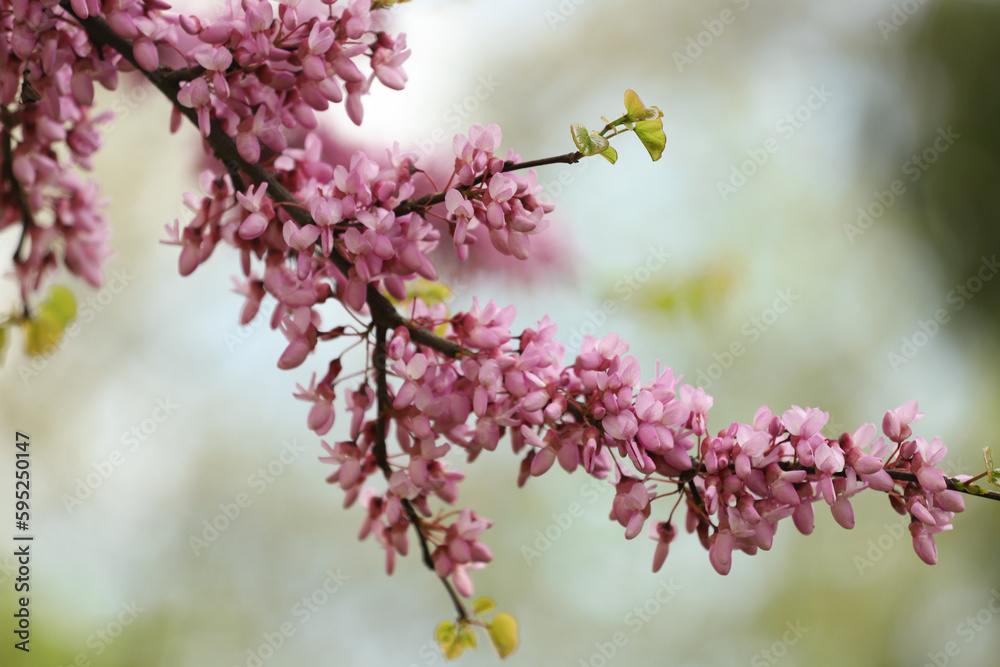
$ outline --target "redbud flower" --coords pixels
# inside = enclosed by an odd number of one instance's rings
[[[617,493],[614,500],[611,517],[619,522],[622,526],[626,527],[625,538],[631,539],[637,536],[641,531],[643,525],[650,512],[649,501],[649,492],[643,483],[633,478],[624,478],[617,486]]]
[[[263,213],[266,209],[264,199],[268,184],[264,183],[255,189],[253,185],[248,187],[246,195],[237,191],[236,197],[243,208],[250,213],[243,221],[239,230],[240,236],[245,239],[254,239],[263,234],[268,224],[268,219]]]
[[[886,412],[883,420],[882,427],[885,434],[891,441],[899,443],[909,438],[912,432],[909,426],[909,424],[923,417],[923,413],[918,412],[918,407],[917,402],[912,400],[897,409]]]
[[[918,556],[926,563],[933,566],[937,561],[937,551],[935,542],[933,536],[923,522],[915,521],[910,524],[909,528],[912,538],[913,547]]]
[[[211,96],[207,81],[200,77],[183,83],[177,96],[178,102],[182,105],[196,110],[201,134],[206,137],[210,134],[210,118]]]
[[[710,538],[709,559],[714,569],[720,574],[725,575],[729,573],[732,563],[732,552],[735,540],[733,533],[727,528],[723,528],[718,531]]]
[[[653,573],[659,572],[669,552],[669,546],[676,536],[676,532],[673,526],[670,522],[658,522],[650,525],[650,538],[656,540],[657,544],[654,556],[653,565]]]

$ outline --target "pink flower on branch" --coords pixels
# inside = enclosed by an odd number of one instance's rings
[[[454,136],[453,149],[456,156],[453,178],[465,187],[464,191],[452,190],[460,195],[447,194],[445,200],[448,206],[448,219],[455,224],[454,242],[459,251],[459,256],[464,259],[468,252],[465,248],[467,229],[474,228],[470,223],[474,218],[486,227],[491,243],[503,254],[525,259],[530,255],[530,235],[544,230],[547,224],[543,216],[553,210],[552,204],[539,202],[535,196],[542,190],[535,183],[535,174],[531,169],[526,177],[504,172],[508,164],[516,165],[520,158],[512,152],[503,160],[493,155],[503,136],[498,125],[485,126],[476,124],[469,128],[468,138],[461,134]],[[459,197],[475,202],[471,209],[463,204]]]
[[[203,136],[207,137],[210,132],[210,123],[212,99],[207,80],[199,77],[182,85],[177,97],[179,103],[186,107],[193,108],[197,113],[199,128]]]
[[[532,371],[530,384],[525,384],[525,346],[520,352],[507,348],[508,324],[496,330],[496,326],[473,359],[463,360],[460,373],[471,376],[472,385],[451,384],[449,392],[466,391],[480,425],[471,441],[452,440],[465,446],[483,444],[481,426],[501,424],[516,429],[512,443],[516,451],[528,444],[522,476],[542,476],[564,452],[588,452],[588,434],[578,423],[596,424],[600,450],[617,457],[617,492],[611,516],[626,528],[626,538],[636,537],[650,514],[654,499],[643,480],[676,485],[698,519],[688,527],[705,533],[713,566],[722,574],[730,571],[734,549],[750,553],[770,549],[779,520],[790,517],[803,533],[813,532],[813,502],[826,501],[835,520],[846,529],[854,526],[853,496],[873,483],[883,484],[883,474],[892,484],[886,490],[910,499],[906,509],[930,531],[918,542],[925,555],[933,533],[945,528],[960,506],[947,494],[931,471],[945,451],[939,440],[905,447],[891,469],[919,471],[927,465],[926,481],[896,483],[883,468],[884,448],[876,442],[871,455],[863,452],[875,434],[872,424],[834,440],[819,433],[828,416],[815,408],[794,407],[777,418],[765,405],[750,424],[734,424],[712,437],[707,432],[707,414],[713,400],[703,390],[686,385],[676,386],[671,372],[660,373],[656,382],[642,385],[634,358],[626,356],[627,346],[615,336],[586,340],[573,366],[562,369],[550,354],[544,367]],[[469,343],[461,331],[474,331],[497,312],[492,304],[486,311],[476,308],[452,320],[458,325],[450,335]],[[569,401],[537,422],[528,421],[531,411],[544,409],[557,390]],[[407,397],[421,393],[422,374],[400,370],[407,378]],[[662,566],[663,551],[658,548],[656,564]],[[440,401],[447,395],[434,392]],[[411,341],[405,348],[417,350]],[[934,462],[925,463],[924,453]]]
[[[269,184],[265,183],[254,190],[254,186],[250,186],[245,195],[241,192],[236,192],[236,199],[244,210],[248,213],[241,224],[239,230],[240,237],[249,240],[261,236],[266,230],[269,221],[274,215],[273,206],[269,200],[264,198]]]

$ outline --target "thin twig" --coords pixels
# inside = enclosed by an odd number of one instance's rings
[[[944,479],[948,489],[958,491],[965,494],[1000,501],[1000,493],[996,492],[988,491],[984,489],[980,492],[973,491],[967,485],[954,478],[946,477]],[[886,471],[895,481],[918,482],[917,476],[913,473],[906,471],[888,470]],[[976,488],[982,488],[977,486]]]
[[[944,477],[945,482],[948,489],[957,491],[968,495],[1000,501],[1000,493],[975,487],[981,491],[975,491],[968,487],[973,486],[951,477]],[[916,474],[908,471],[885,469],[890,477],[896,481],[905,482],[919,483]],[[779,462],[781,469],[785,471],[802,470],[809,474],[814,474],[816,471],[814,466],[801,466],[789,461]],[[843,477],[845,473],[841,472],[833,476]],[[730,463],[730,469],[734,469],[734,463]]]
[[[574,164],[585,156],[578,151],[556,156],[517,163],[509,161],[505,162],[501,173],[559,163]],[[446,192],[436,192],[416,199],[404,201],[397,206],[393,211],[396,216],[401,216],[413,211],[422,210],[445,201]],[[464,190],[480,185],[486,180],[488,174],[484,173],[477,177],[470,186],[460,188]]]
[[[516,170],[561,163],[570,164],[575,164],[584,157],[583,153],[577,151],[557,156],[516,163],[506,161],[503,172],[507,172]]]
[[[13,254],[13,260],[15,265],[19,263],[19,259],[24,244],[31,229],[35,226],[35,222],[21,186],[13,171],[13,151],[12,144],[13,138],[5,126],[0,134],[0,142],[2,142],[3,166],[3,178],[9,182],[10,192],[11,197],[16,201],[22,213],[22,220],[23,224],[21,234]]]
[[[390,421],[391,402],[388,389],[386,366],[388,362],[386,346],[386,327],[376,324],[375,331],[374,371],[376,376],[377,398],[377,419],[375,441],[373,451],[377,464],[388,481],[392,473],[387,454],[386,438]],[[417,534],[421,549],[425,566],[437,574],[426,536],[423,530],[423,524],[411,502],[404,498],[400,502]],[[438,574],[439,578],[446,589],[457,611],[459,620],[467,620],[468,614],[452,585],[446,578]],[[390,544],[387,548],[393,548]]]

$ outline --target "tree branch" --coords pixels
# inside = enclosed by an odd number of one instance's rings
[[[1000,501],[1000,493],[986,490],[974,484],[968,484],[951,477],[944,477],[945,482],[948,489],[957,491],[968,495]],[[894,481],[919,483],[916,474],[908,471],[884,469]],[[783,471],[802,470],[809,474],[815,474],[815,466],[800,466],[790,461],[778,462]],[[734,463],[730,463],[730,469],[735,470]],[[834,474],[843,478],[844,472]]]
[[[22,188],[13,171],[13,158],[12,137],[5,124],[0,136],[0,143],[2,143],[3,167],[3,178],[9,182],[10,192],[11,197],[15,199],[22,213],[23,225],[20,237],[13,254],[13,262],[17,266],[21,252],[30,230],[35,224],[29,205],[25,199]]]
[[[517,163],[510,162],[506,162],[502,172],[507,172],[516,170],[561,163],[570,164],[575,164],[585,156],[579,150],[566,154]]]
[[[969,495],[1000,501],[1000,493],[996,492],[988,491],[974,484],[966,484],[956,479],[949,477],[945,477],[944,479],[948,489],[953,490]],[[895,481],[918,482],[917,476],[913,473],[907,471],[889,470],[885,470]]]
[[[403,326],[409,328],[411,340],[451,357],[457,357],[463,349],[458,344],[439,337],[426,330],[412,326],[396,310],[392,303],[373,286],[369,284],[366,297],[375,326],[376,336],[375,366],[378,401],[378,420],[374,453],[377,463],[388,481],[392,471],[388,461],[385,439],[391,407],[386,376],[386,335],[388,328]],[[251,164],[242,158],[232,138],[213,120],[206,140],[216,157],[232,172],[233,166],[248,176],[257,185],[268,183],[268,195],[275,201],[293,205],[285,207],[285,211],[301,225],[316,225],[312,217],[290,192],[259,164]],[[147,73],[136,63],[131,43],[113,32],[103,19],[92,17],[83,19],[77,18],[96,47],[107,46],[119,53],[149,79],[193,125],[198,126],[197,112],[178,103],[179,81],[188,78],[187,69],[183,76],[176,76],[170,69]],[[402,498],[402,505],[418,536],[425,565],[437,574],[420,519],[410,501]],[[462,621],[469,617],[463,604],[449,581],[438,574]],[[334,249],[330,259],[346,275],[351,267],[351,263]],[[68,0],[63,0],[60,7],[72,14]]]
[[[245,174],[257,185],[267,183],[269,197],[276,202],[286,204],[284,211],[301,226],[316,224],[308,210],[296,199],[292,193],[259,164],[251,164],[242,158],[233,139],[221,128],[217,121],[211,120],[209,136],[205,139],[215,155],[232,174],[234,168]],[[196,110],[181,105],[177,99],[180,88],[179,81],[172,70],[161,69],[154,72],[146,72],[136,63],[131,43],[115,33],[103,19],[92,17],[81,19],[77,17],[92,42],[98,47],[107,46],[120,54],[148,79],[173,104],[176,109],[197,128],[198,122]],[[458,344],[435,335],[429,331],[413,325],[399,313],[388,299],[374,285],[368,284],[366,298],[374,322],[387,328],[407,327],[411,340],[451,358],[459,357],[463,348]],[[335,249],[329,259],[346,276],[352,267],[351,263]],[[59,5],[72,15],[68,0],[63,0]]]
[[[386,327],[376,324],[374,364],[377,389],[377,419],[375,441],[373,452],[379,467],[388,481],[392,473],[387,454],[386,440],[390,418],[391,402],[388,389],[386,366],[388,362],[386,346]],[[446,589],[455,607],[460,621],[467,620],[468,615],[464,605],[451,584],[446,578],[437,573],[426,537],[423,530],[423,524],[411,502],[403,497],[401,504],[418,537],[425,566],[437,575]],[[386,548],[394,548],[391,544]]]
[[[572,152],[566,154],[517,163],[506,161],[501,173],[509,172],[539,166],[561,163],[574,164],[584,157],[581,152]],[[426,208],[445,201],[446,192],[439,192],[426,195],[417,199],[404,201],[393,210],[394,214],[398,216],[420,209]],[[486,174],[481,174],[470,187],[482,184],[486,178]]]
[[[221,127],[216,120],[211,120],[209,136],[204,139],[230,174],[237,170],[246,174],[255,185],[268,184],[267,194],[273,201],[285,204],[284,210],[300,226],[316,224],[308,210],[271,174],[259,164],[251,164],[242,158],[233,139]],[[181,81],[187,80],[195,69],[173,70],[161,68],[155,72],[146,72],[136,62],[131,43],[115,33],[103,19],[92,17],[83,19],[77,18],[93,43],[99,47],[106,46],[119,53],[167,97],[178,111],[197,128],[198,122],[196,111],[179,103],[177,99]],[[440,337],[425,329],[415,326],[400,314],[386,297],[374,285],[368,284],[366,298],[373,321],[377,324],[393,329],[402,326],[408,329],[412,341],[451,358],[457,358],[464,350],[459,344]],[[579,151],[521,163],[506,162],[503,172],[556,163],[576,164],[583,156]],[[416,200],[401,203],[394,211],[397,215],[443,202],[445,195],[442,191]],[[329,259],[346,276],[353,266],[335,248]],[[69,0],[62,0],[60,6],[74,17]],[[484,181],[482,175],[476,183]]]

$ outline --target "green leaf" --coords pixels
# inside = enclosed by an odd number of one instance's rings
[[[998,479],[1000,479],[1000,469],[994,468],[994,464],[990,447],[983,447],[983,455],[987,470],[987,477],[992,485],[1000,487],[1000,483],[998,483]]]
[[[454,660],[461,656],[465,649],[465,648],[456,638],[456,640],[447,645],[442,645],[442,651],[446,658],[450,660]]]
[[[625,93],[624,100],[628,119],[632,121],[638,121],[646,118],[646,108],[635,91],[629,88]]]
[[[659,160],[665,147],[666,139],[662,124],[662,119],[658,118],[654,120],[645,120],[637,122],[635,125],[634,131],[648,151],[653,161]]]
[[[395,305],[403,304],[415,298],[421,299],[429,305],[435,305],[438,303],[444,302],[451,298],[452,294],[451,290],[445,283],[438,281],[433,281],[420,277],[406,285],[406,298],[402,300],[397,299],[391,295],[387,295],[392,303]]]
[[[572,123],[570,126],[571,133],[575,145],[580,152],[586,154],[585,148],[589,145],[589,132],[583,124],[579,123]]]
[[[475,649],[478,645],[477,636],[471,627],[467,626],[463,626],[459,631],[459,634],[457,639],[457,643],[461,644],[463,648]]]
[[[435,631],[435,639],[440,643],[450,642],[456,637],[456,625],[451,621],[445,620],[438,625]]]
[[[609,143],[607,139],[595,131],[588,131],[586,127],[579,123],[572,123],[570,127],[572,136],[575,144],[579,152],[586,156],[590,156],[602,153],[609,147]]]
[[[57,346],[62,337],[65,326],[58,316],[43,308],[36,317],[24,321],[23,326],[25,337],[25,351],[28,356],[40,356],[46,354]]]
[[[3,359],[3,354],[6,342],[7,331],[7,327],[0,327],[0,363]]]
[[[73,293],[65,287],[60,285],[53,285],[49,292],[46,302],[42,304],[41,308],[51,312],[65,324],[68,324],[76,315],[76,302]]]
[[[66,327],[76,315],[76,303],[75,298],[70,290],[62,286],[55,285],[49,290],[48,299],[38,308],[37,315],[23,322],[23,327],[25,335],[25,351],[30,356],[39,356],[47,353],[56,347],[61,340]]]
[[[603,153],[605,151],[610,147],[609,140],[596,131],[591,131],[590,136],[593,154]]]
[[[618,155],[616,150],[612,146],[607,146],[609,147],[600,154],[612,164],[616,163]]]
[[[454,659],[460,656],[464,650],[459,634],[457,626],[451,621],[445,620],[438,625],[435,631],[435,639],[439,644],[443,655],[449,659]]]
[[[511,615],[507,613],[498,613],[490,624],[487,629],[494,647],[501,658],[506,658],[517,648],[518,642],[518,625],[516,619]]]
[[[467,622],[460,622],[457,626],[454,622],[445,620],[439,624],[435,632],[435,638],[439,644],[443,655],[450,660],[460,657],[466,649],[476,649],[478,641],[477,637]]]
[[[474,615],[480,615],[489,612],[496,608],[496,605],[493,599],[484,596],[477,599],[473,605]]]

